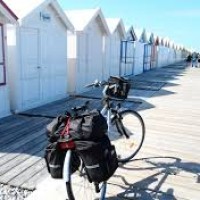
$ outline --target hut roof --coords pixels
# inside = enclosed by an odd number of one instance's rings
[[[138,38],[137,37],[134,29],[133,26],[128,27],[127,25],[125,28],[126,32],[126,35],[127,39],[126,37],[127,40],[136,41]]]
[[[95,19],[97,19],[100,23],[101,28],[102,28],[104,33],[108,35],[109,33],[110,35],[109,29],[106,22],[102,12],[100,8],[95,8],[97,9],[91,9],[73,10],[66,10],[65,13],[75,28],[76,31],[84,31],[91,22]]]
[[[7,5],[12,9],[17,16],[20,21],[21,21],[31,13],[33,12],[40,7],[41,8],[51,5],[54,9],[58,15],[58,17],[63,23],[65,25],[67,29],[73,30],[74,28],[66,16],[62,9],[59,5],[56,0],[6,0]]]
[[[106,21],[111,34],[112,34],[118,29],[122,37],[126,36],[125,35],[125,28],[123,22],[120,18],[106,18]]]
[[[145,29],[135,29],[135,31],[137,38],[138,41],[145,43],[149,42],[147,38],[147,34]]]
[[[0,0],[0,15],[4,18],[6,22],[16,23],[18,18],[16,15],[8,6],[4,1]]]

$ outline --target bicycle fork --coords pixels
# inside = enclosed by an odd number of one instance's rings
[[[114,120],[114,124],[115,123],[119,134],[122,136],[124,135],[128,140],[129,136],[130,135],[128,135],[124,126],[122,122],[122,117],[118,112],[118,110],[113,109],[109,110],[108,109],[107,117],[108,115],[107,119],[108,129],[108,133],[110,133],[110,128]]]
[[[72,151],[70,150],[71,149],[67,150],[64,162],[63,171],[63,178],[66,183],[70,182],[70,169],[71,155]]]

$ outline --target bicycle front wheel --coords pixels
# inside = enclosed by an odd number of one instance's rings
[[[119,162],[126,162],[133,158],[138,152],[142,146],[145,136],[145,126],[144,122],[142,118],[136,111],[130,110],[126,110],[119,112],[116,117],[113,121],[111,126],[111,130],[109,134],[109,136],[112,142],[115,146],[117,153]]]
[[[88,179],[87,175],[84,171],[84,167],[83,169],[80,169],[73,174],[71,175],[70,180],[69,182],[66,182],[66,185],[68,197],[69,200],[105,200],[106,188],[106,182],[102,182],[102,183],[96,185],[96,188],[94,183],[90,183]],[[100,191],[97,191],[98,190]]]

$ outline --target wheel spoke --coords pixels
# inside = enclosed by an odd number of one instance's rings
[[[117,121],[115,121],[110,129],[109,137],[113,144],[115,145],[119,160],[120,161],[125,162],[134,157],[137,153],[141,147],[144,139],[145,129],[144,123],[140,115],[134,111],[123,111],[119,113],[120,117],[121,120]],[[119,132],[123,133],[125,130],[126,134],[130,137],[126,137],[125,135],[121,135]]]
[[[95,190],[95,188],[94,183],[90,183],[86,174],[87,173],[77,171],[73,174],[71,176],[71,189],[75,199],[76,200],[82,200],[80,199],[88,200],[92,200],[101,199],[100,197],[104,198],[105,194],[104,187],[106,187],[106,183],[100,183],[99,186],[100,191],[98,194]],[[69,186],[67,189],[68,190],[70,189],[70,187]],[[69,197],[69,200],[71,200],[71,197]],[[69,195],[69,191],[68,191],[68,195]]]

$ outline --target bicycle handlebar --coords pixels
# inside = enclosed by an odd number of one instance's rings
[[[108,91],[109,89],[113,89],[113,87],[115,91],[117,88],[117,84],[113,83],[115,84],[110,84],[109,82],[105,81],[101,81],[95,80],[94,82],[85,86],[86,87],[100,87],[104,86],[104,88],[102,92],[103,93],[103,97],[107,98],[108,96]]]
[[[97,79],[92,83],[85,86],[86,87],[100,87],[106,85],[108,85],[108,82],[104,81],[98,81]]]
[[[76,112],[81,111],[83,111],[87,109],[90,101],[87,101],[83,104],[85,105],[73,107],[72,106],[71,110],[76,113]]]

